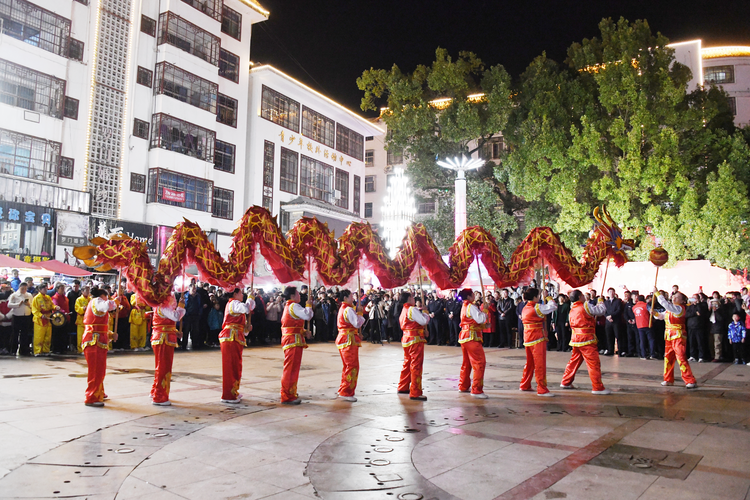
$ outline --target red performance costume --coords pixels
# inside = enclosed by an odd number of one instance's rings
[[[694,388],[696,385],[696,380],[689,365],[686,355],[686,309],[684,305],[676,304],[670,302],[660,294],[656,296],[661,306],[665,308],[665,312],[658,315],[659,319],[664,319],[665,323],[664,381],[662,385],[674,385],[674,365],[676,359],[680,369],[682,378],[685,383],[687,388]]]
[[[344,303],[339,310],[337,321],[338,334],[336,342],[342,360],[343,366],[341,384],[338,393],[339,397],[353,398],[355,393],[359,370],[358,350],[361,345],[361,339],[359,330],[365,321],[363,317],[357,314],[355,309],[348,304]]]
[[[173,306],[169,307],[159,307],[154,310],[151,343],[155,358],[155,371],[151,394],[153,405],[166,406],[170,405],[169,398],[174,350],[178,345],[178,337],[182,337],[175,324],[182,319],[185,313],[185,308]]]
[[[595,306],[591,306],[587,301],[577,301],[571,307],[569,321],[572,331],[570,344],[572,348],[572,356],[566,367],[560,386],[565,389],[573,389],[573,382],[577,371],[585,359],[592,384],[592,393],[602,395],[611,393],[603,387],[601,379],[601,367],[599,355],[597,348],[596,327],[596,317],[606,315],[606,307],[602,301]]]
[[[410,303],[405,303],[402,310],[399,320],[403,333],[402,340],[402,346],[404,350],[404,361],[397,392],[402,393],[408,392],[411,398],[423,398],[422,383],[422,375],[424,355],[425,333],[425,328],[430,318]]]
[[[486,364],[486,360],[483,345],[483,331],[488,316],[466,298],[462,306],[459,324],[461,328],[458,341],[461,346],[463,357],[459,381],[459,392],[469,392],[470,384],[473,397],[486,398],[483,392],[483,381]]]
[[[98,297],[91,300],[86,309],[83,322],[84,326],[84,331],[81,345],[88,365],[88,373],[87,388],[85,392],[85,405],[103,406],[104,396],[103,382],[106,374],[106,362],[109,340],[109,312],[117,309],[117,303],[112,300],[106,300]]]
[[[219,337],[222,359],[222,402],[235,404],[240,402],[241,398],[239,390],[242,373],[242,353],[246,344],[245,335],[246,317],[255,307],[255,298],[250,295],[245,303],[232,298],[226,305],[224,320]]]
[[[291,300],[287,300],[282,316],[281,323],[282,337],[281,342],[284,355],[283,370],[281,381],[281,403],[292,403],[298,401],[297,386],[303,350],[308,347],[305,340],[304,322],[312,319],[314,313],[311,307],[303,307],[298,303]]]
[[[522,321],[524,329],[524,343],[526,354],[526,363],[523,370],[522,380],[520,386],[521,391],[531,391],[531,379],[536,375],[537,389],[537,395],[552,395],[547,388],[546,371],[546,354],[548,338],[544,329],[545,316],[557,309],[557,304],[551,299],[547,304],[541,304],[534,301],[528,301],[522,311]]]

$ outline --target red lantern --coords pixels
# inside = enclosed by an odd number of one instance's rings
[[[663,247],[659,247],[652,250],[649,255],[649,259],[656,267],[660,267],[667,263],[669,256],[667,251]]]

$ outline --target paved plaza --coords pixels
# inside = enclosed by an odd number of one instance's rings
[[[576,379],[577,391],[563,391],[558,388],[569,353],[548,352],[548,380],[555,399],[517,391],[525,356],[523,350],[487,349],[486,401],[456,392],[461,349],[432,346],[426,348],[424,379],[426,402],[413,401],[395,391],[402,358],[401,345],[364,345],[360,352],[361,371],[356,404],[335,400],[342,362],[333,343],[313,344],[304,354],[298,390],[304,401],[299,407],[278,404],[282,355],[280,347],[249,348],[244,351],[243,404],[232,406],[220,403],[220,351],[180,352],[175,355],[170,407],[153,407],[148,396],[153,374],[152,353],[111,353],[105,385],[109,399],[103,409],[83,405],[86,369],[83,357],[0,359],[0,498],[61,498],[165,500],[190,499],[442,499],[582,498],[601,499],[750,499],[750,366],[693,362],[699,388],[689,392],[677,381],[674,387],[660,387],[662,362],[602,357],[603,382],[615,392],[609,396],[594,396],[584,367]]]

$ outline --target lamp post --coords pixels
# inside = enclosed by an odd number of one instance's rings
[[[390,177],[386,195],[383,200],[382,221],[383,235],[391,258],[395,257],[398,249],[402,242],[408,227],[411,225],[416,212],[414,199],[409,188],[409,179],[404,173],[403,168],[394,168],[394,174]]]
[[[484,164],[484,160],[468,158],[463,156],[448,158],[444,161],[437,161],[438,166],[457,171],[455,182],[455,238],[466,228],[467,224],[466,201],[466,181],[465,172],[469,170],[473,170],[478,168]]]

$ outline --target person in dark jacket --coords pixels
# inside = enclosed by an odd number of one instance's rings
[[[567,296],[561,293],[558,297],[559,308],[552,315],[553,318],[552,323],[557,339],[557,351],[566,352],[571,350],[570,343],[571,334],[569,318],[571,305]]]
[[[458,346],[458,341],[460,330],[460,314],[462,306],[462,301],[456,295],[456,290],[453,289],[451,297],[446,303],[446,311],[449,333],[448,345],[453,346]]]
[[[431,318],[428,324],[429,334],[429,344],[433,344],[440,345],[447,344],[445,337],[444,327],[445,313],[445,301],[439,297],[434,297],[430,293],[427,309],[430,314]]]
[[[521,300],[516,306],[515,310],[517,319],[517,344],[522,345],[522,340],[524,336],[524,329],[522,321],[522,313],[527,301]]]
[[[635,323],[635,316],[633,312],[634,300],[631,299],[638,297],[637,292],[634,297],[630,291],[624,291],[623,307],[623,313],[624,327],[627,333],[627,342],[628,346],[627,353],[627,357],[635,357],[639,355],[639,335],[637,327]]]
[[[189,286],[188,292],[184,294],[183,300],[185,304],[185,315],[183,318],[183,335],[180,341],[182,351],[187,350],[188,340],[188,336],[192,341],[192,350],[199,350],[205,347],[205,340],[201,334],[199,324],[203,309],[201,298],[197,291],[195,283]]]
[[[614,288],[608,288],[608,297],[605,301],[606,311],[605,322],[605,331],[607,343],[607,349],[603,355],[611,356],[615,354],[615,340],[617,340],[618,347],[620,351],[620,356],[625,356],[627,353],[627,343],[621,331],[621,327],[623,308],[622,300],[617,297]]]
[[[497,302],[498,322],[498,336],[499,340],[498,347],[512,347],[512,322],[513,316],[512,311],[514,308],[514,302],[509,296],[507,289],[503,289],[500,293],[500,297]]]
[[[689,303],[686,310],[686,322],[688,338],[688,344],[690,355],[689,361],[693,361],[704,362],[705,356],[705,335],[703,323],[703,316],[708,312],[703,310],[699,296],[696,294],[689,299]]]
[[[714,351],[714,357],[713,362],[723,362],[722,351],[722,338],[724,330],[724,317],[721,305],[721,297],[719,292],[713,291],[712,298],[708,301],[709,319],[709,330],[713,341]]]

